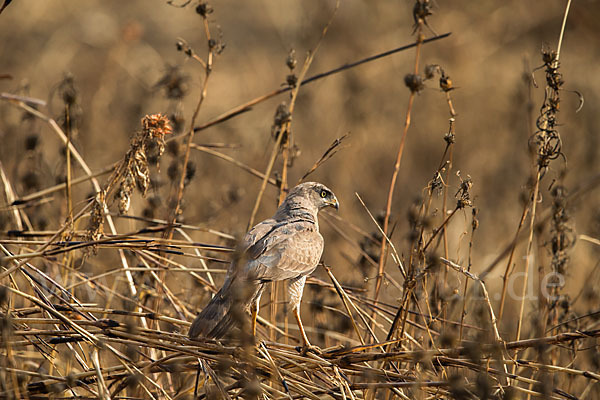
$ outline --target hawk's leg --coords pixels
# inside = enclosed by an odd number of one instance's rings
[[[252,335],[256,337],[257,314],[258,315],[259,308],[259,304],[258,302],[254,302],[251,306],[251,315]]]
[[[259,311],[260,305],[260,301],[262,293],[262,289],[261,289],[255,300],[251,303],[250,309],[251,313],[251,320],[252,334],[255,338],[256,335],[257,317]]]
[[[288,286],[288,291],[290,298],[290,304],[295,317],[297,321],[300,332],[302,338],[303,344],[302,348],[303,352],[312,351],[320,353],[319,347],[311,345],[311,344],[307,336],[301,320],[300,313],[300,308],[301,300],[306,279],[306,276],[302,276],[297,278],[290,280]]]

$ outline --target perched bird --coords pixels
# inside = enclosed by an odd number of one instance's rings
[[[311,347],[300,318],[300,303],[306,279],[316,268],[323,252],[324,241],[319,231],[317,215],[321,209],[330,206],[337,210],[339,206],[337,198],[330,189],[319,183],[307,182],[298,185],[292,189],[277,210],[274,216],[254,226],[244,237],[237,255],[230,265],[223,286],[192,323],[189,333],[189,337],[221,338],[228,334],[239,322],[243,313],[250,311],[252,315],[252,331],[255,335],[257,313],[259,309],[260,298],[267,282],[288,280],[288,291],[291,307],[298,324],[305,349]]]

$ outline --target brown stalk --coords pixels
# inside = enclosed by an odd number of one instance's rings
[[[335,8],[328,22],[324,28],[318,41],[312,51],[310,51],[304,63],[298,78],[296,86],[292,90],[290,104],[288,108],[289,115],[293,115],[295,105],[299,90],[303,83],[304,78],[313,60],[315,55],[319,48],[336,14],[339,7],[339,0],[337,0]],[[282,128],[271,153],[270,159],[266,170],[264,176],[255,204],[248,223],[248,231],[254,224],[254,220],[261,202],[263,194],[267,184],[267,180],[271,173],[275,161],[279,152],[283,137],[286,132],[290,133],[291,121],[291,117]],[[285,188],[282,184],[280,190],[285,190]]]
[[[383,223],[383,232],[388,236],[389,223],[389,219],[391,212],[394,190],[399,171],[407,135],[411,120],[411,115],[414,99],[416,94],[411,90],[408,101],[403,131],[396,158],[387,197],[386,208]],[[374,299],[376,305],[380,292],[385,265],[386,255],[386,241],[382,239],[380,250],[380,254],[377,278],[374,291]],[[418,74],[419,67],[420,51],[423,42],[423,38],[419,27],[418,37],[415,56],[414,69],[414,73]]]
[[[65,146],[66,160],[66,167],[67,171],[66,176],[66,187],[67,209],[68,220],[71,225],[73,224],[72,213],[73,213],[72,190],[71,186],[72,184],[71,153],[69,150],[69,146],[71,142],[71,133],[70,110],[70,106],[68,102],[65,105],[65,115],[66,119],[65,123],[66,127],[66,136],[67,146]]]
[[[526,256],[525,263],[524,280],[521,295],[519,316],[516,334],[516,340],[520,340],[524,310],[525,296],[527,288],[529,267],[532,253],[534,226],[536,214],[536,208],[538,201],[539,186],[543,170],[545,167],[539,159],[533,192],[531,199],[531,213]],[[559,65],[560,53],[571,2],[571,0],[568,0],[565,10],[560,33],[557,48],[556,55],[552,63],[552,68],[557,69]],[[541,131],[547,129],[549,124],[548,119],[544,119],[542,124]],[[513,368],[513,374],[516,369],[516,364]],[[518,352],[515,352],[515,358],[517,358]],[[539,297],[543,293],[538,293]]]
[[[15,206],[27,203],[34,200],[51,194],[67,188],[67,182],[58,184],[28,195],[17,198],[10,203],[10,204]],[[110,173],[114,171],[118,164],[117,162],[111,166],[104,168],[97,172],[93,173],[90,175],[85,175],[77,178],[71,179],[71,186],[86,182],[94,178]]]
[[[445,182],[443,183],[442,206],[442,215],[447,215],[448,207],[448,199],[449,183],[453,165],[454,145],[454,139],[448,143],[448,161],[445,167],[446,169]],[[449,91],[446,93],[450,110],[452,116],[449,121],[450,125],[448,135],[452,135],[449,138],[453,138],[455,134],[455,130],[454,126],[455,118],[454,119],[455,112],[451,100]],[[444,258],[449,259],[449,250],[447,226],[444,224],[442,233],[444,253]],[[447,265],[444,269],[443,282],[443,289],[447,290],[447,282],[448,268]],[[447,315],[447,308],[444,304],[443,314],[445,319]]]
[[[222,159],[231,163],[253,175],[262,179],[266,176],[261,172],[245,164],[234,158],[206,147],[192,143],[191,147],[202,152],[209,154]],[[276,181],[272,178],[268,178],[268,183],[275,186],[277,185]]]

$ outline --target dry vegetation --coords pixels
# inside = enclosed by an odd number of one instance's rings
[[[600,6],[592,2],[525,2],[417,1],[413,3],[380,2],[288,1],[201,3],[195,0],[32,1],[18,0],[6,5],[0,20],[0,398],[179,399],[183,398],[490,399],[600,399],[600,247],[598,97],[600,90],[597,22]],[[320,216],[325,243],[324,263],[308,281],[303,301],[303,320],[311,340],[322,351],[304,353],[298,350],[298,329],[286,311],[285,291],[279,283],[264,295],[256,340],[246,335],[222,342],[187,339],[189,323],[220,285],[236,241],[249,225],[270,215],[288,188],[305,179],[324,182],[338,194],[341,211]]]

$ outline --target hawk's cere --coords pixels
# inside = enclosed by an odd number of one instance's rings
[[[239,256],[231,263],[223,286],[204,309],[200,312],[192,324],[189,333],[189,337],[221,338],[229,332],[240,318],[240,311],[252,311],[252,327],[254,332],[261,295],[266,283],[281,280],[288,280],[288,292],[292,309],[297,320],[305,347],[310,345],[300,319],[300,304],[306,277],[314,271],[322,255],[324,242],[319,230],[317,215],[320,210],[329,206],[338,209],[339,205],[336,197],[329,188],[319,183],[307,182],[298,185],[291,190],[272,218],[267,219],[253,227],[242,240]]]

